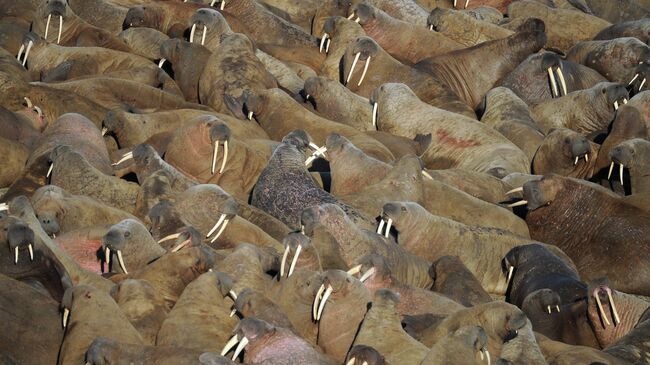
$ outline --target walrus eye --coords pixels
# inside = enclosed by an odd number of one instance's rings
[[[401,211],[404,212],[406,212],[406,208],[405,207],[401,207]]]
[[[130,231],[126,231],[124,234],[124,237],[127,238],[131,236],[131,235]]]

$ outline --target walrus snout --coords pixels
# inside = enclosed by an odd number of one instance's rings
[[[41,226],[48,236],[57,235],[60,231],[60,227],[57,219],[55,215],[51,214],[38,214],[38,219]]]
[[[126,246],[126,241],[131,235],[130,231],[123,231],[116,227],[112,227],[102,238],[102,245],[104,248],[108,248],[112,250],[123,250]]]
[[[301,216],[301,224],[304,228],[304,235],[312,235],[314,229],[318,223],[320,218],[320,210],[318,206],[313,206],[303,210]]]
[[[588,140],[583,136],[579,136],[573,139],[570,139],[570,144],[571,148],[572,158],[579,157],[589,154],[591,148]]]
[[[511,317],[507,320],[505,328],[506,332],[503,338],[503,342],[506,343],[514,339],[518,336],[518,332],[525,326],[527,322],[527,318],[524,313],[517,309],[517,312]]]
[[[540,185],[540,181],[529,181],[523,185],[523,196],[525,201],[527,201],[527,206],[529,210],[534,210],[542,206],[546,205],[549,201],[547,201]]]
[[[209,132],[211,143],[218,141],[222,142],[225,141],[229,141],[231,136],[231,131],[229,127],[225,123],[213,121],[214,122],[210,122],[210,132]]]
[[[427,18],[427,25],[431,31],[440,31],[440,27],[442,26],[445,15],[449,13],[450,10],[439,7],[435,7],[431,12]]]
[[[117,342],[114,340],[102,337],[96,337],[93,341],[86,352],[85,359],[86,362],[95,365],[103,364],[111,361],[114,357],[114,352],[119,351]]]
[[[50,162],[53,163],[59,158],[69,153],[75,152],[74,151],[72,147],[68,145],[60,145],[55,147],[54,148],[50,153]]]
[[[606,93],[608,104],[611,105],[614,110],[618,109],[619,105],[626,104],[629,97],[628,91],[623,85],[619,84],[611,83],[605,87],[601,92]]]
[[[406,207],[402,204],[397,202],[389,202],[391,203],[386,203],[383,207],[383,216],[387,218],[394,219],[392,220],[399,218],[400,213],[405,212],[407,211]]]
[[[30,251],[30,257],[33,261],[33,250],[34,238],[35,236],[33,230],[23,222],[18,222],[11,224],[8,228],[7,235],[7,239],[10,249],[15,252],[17,257],[19,247],[25,248],[29,247]],[[17,262],[17,259],[14,261]]]
[[[47,6],[46,9],[46,15],[60,16],[64,16],[66,15],[67,7],[67,2],[63,0],[48,0]]]
[[[375,16],[376,9],[371,5],[362,2],[352,7],[352,13],[356,16],[356,20],[353,16],[353,20],[357,21],[361,24],[365,24],[373,20]]]

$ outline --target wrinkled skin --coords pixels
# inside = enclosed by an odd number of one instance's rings
[[[595,143],[589,141],[585,136],[565,128],[559,128],[551,131],[544,139],[535,154],[532,164],[532,172],[539,175],[554,173],[559,175],[585,179],[591,178],[594,174],[594,167],[598,153],[599,146]]]
[[[123,272],[123,268],[134,272],[144,267],[151,262],[159,258],[167,252],[157,242],[155,242],[144,225],[135,219],[126,219],[112,226],[102,238],[102,248],[106,253],[106,248],[110,249],[111,255],[110,264],[106,271]],[[124,264],[124,268],[118,263],[114,254],[122,253]],[[108,257],[104,257],[104,261],[108,261]]]
[[[513,34],[513,31],[498,26],[493,24],[476,19],[468,13],[454,10],[437,7],[430,14],[427,21],[428,25],[433,27],[432,31],[439,32],[465,47],[471,47],[488,41],[505,38]]]
[[[457,256],[443,256],[432,263],[429,273],[434,282],[431,290],[445,295],[468,307],[493,301],[491,297],[483,288],[478,280],[469,270]]]

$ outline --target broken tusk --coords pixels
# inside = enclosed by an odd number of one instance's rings
[[[228,294],[234,302],[235,301],[237,300],[237,296],[235,292],[232,290],[230,290]]]
[[[63,314],[62,323],[64,329],[66,328],[70,312],[68,308],[64,308],[63,310]]]

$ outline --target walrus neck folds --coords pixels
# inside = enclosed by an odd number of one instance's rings
[[[251,1],[247,0],[231,0],[226,2],[224,12],[232,14],[238,16],[238,17],[249,16],[255,13],[257,9],[255,4]]]

